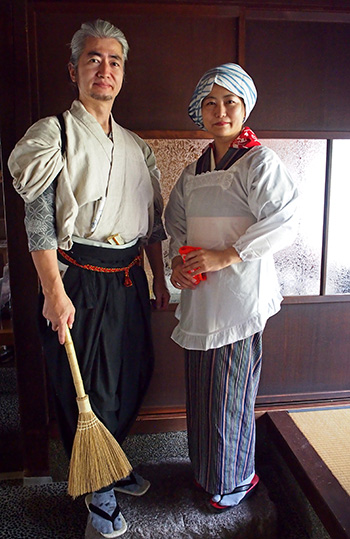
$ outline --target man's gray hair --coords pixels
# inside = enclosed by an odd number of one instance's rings
[[[103,38],[114,38],[121,44],[123,51],[123,60],[126,61],[129,49],[128,43],[122,31],[108,21],[97,19],[98,20],[83,23],[78,31],[74,34],[70,44],[71,52],[70,62],[76,69],[77,67],[79,59],[84,49],[86,40],[88,37]]]

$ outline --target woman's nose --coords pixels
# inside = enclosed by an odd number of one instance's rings
[[[216,114],[219,118],[220,117],[226,116],[226,108],[224,104],[218,104],[216,108]]]

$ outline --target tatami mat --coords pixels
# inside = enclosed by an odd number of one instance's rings
[[[290,416],[312,446],[322,459],[346,492],[350,495],[350,407],[345,409],[319,410],[306,411],[289,413]]]

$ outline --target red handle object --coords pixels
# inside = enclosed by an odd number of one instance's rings
[[[183,262],[185,262],[187,254],[193,251],[202,249],[200,248],[202,247],[198,247],[188,246],[184,246],[180,247],[179,252],[179,253],[182,257]],[[201,273],[192,277],[196,280],[196,284],[199,284],[199,282],[204,281],[208,278],[207,277],[205,273]],[[191,274],[191,271],[187,272]]]

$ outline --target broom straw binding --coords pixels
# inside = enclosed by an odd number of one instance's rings
[[[69,469],[68,492],[73,498],[88,493],[98,490],[128,476],[132,468],[121,447],[112,435],[96,416],[92,410],[88,395],[86,395],[70,331],[67,325],[66,330],[65,347],[77,396],[77,403],[79,411],[77,428],[74,440]]]

